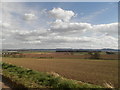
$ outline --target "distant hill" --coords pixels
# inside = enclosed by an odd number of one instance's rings
[[[1,51],[79,51],[83,52],[83,51],[87,52],[88,51],[99,51],[112,52],[116,52],[120,51],[120,49],[67,49],[61,48],[63,49],[4,49]]]

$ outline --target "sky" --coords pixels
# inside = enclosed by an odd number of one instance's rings
[[[97,49],[108,48],[117,49],[118,47],[118,3],[116,2],[35,2],[4,2],[0,8],[2,12],[0,14],[0,26],[2,29],[0,36],[2,36],[1,40],[3,49],[48,49],[63,48],[84,49]]]

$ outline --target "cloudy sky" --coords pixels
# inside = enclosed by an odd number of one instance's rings
[[[2,42],[3,49],[45,49],[64,48],[91,49],[110,48],[117,49],[118,47],[118,9],[117,2],[88,2],[84,2],[86,3],[80,2],[75,3],[71,2],[58,2],[60,3],[54,2],[44,2],[46,3],[40,2],[35,3],[31,2],[29,2],[9,3],[6,2],[2,3],[2,7],[0,9],[2,10],[2,14],[0,14],[0,26],[2,29],[0,36],[2,36],[1,40]]]

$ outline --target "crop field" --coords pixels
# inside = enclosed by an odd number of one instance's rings
[[[92,84],[104,86],[104,83],[110,83],[115,87],[119,86],[118,85],[118,74],[117,67],[118,69],[118,64],[117,60],[100,60],[84,59],[57,59],[53,58],[45,59],[27,58],[3,58],[3,62],[5,62],[13,64],[19,66],[23,66],[23,67],[42,72],[54,72],[60,74],[62,76],[67,78],[76,80],[81,81]]]
[[[22,54],[26,56],[24,57],[31,57],[29,58],[33,57],[44,58],[48,58],[46,57],[50,58],[48,57],[53,58],[72,58],[83,59],[87,59],[91,57],[89,54],[85,53],[77,53],[63,52],[45,52],[47,53],[43,52],[37,52],[35,53],[24,53]],[[108,60],[112,59],[110,60],[114,60],[118,59],[118,55],[116,54],[106,55],[108,54],[101,54],[100,57],[100,59],[104,59]]]

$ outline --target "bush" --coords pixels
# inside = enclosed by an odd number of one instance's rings
[[[100,53],[98,52],[88,52],[89,56],[90,54],[90,59],[100,59]]]

